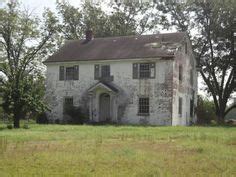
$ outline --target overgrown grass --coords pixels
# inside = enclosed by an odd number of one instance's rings
[[[236,176],[236,128],[230,127],[158,127],[124,126],[80,126],[58,125],[31,125],[31,129],[8,130],[0,127],[0,177],[34,177],[38,176],[43,177],[69,177],[92,176],[102,177],[111,176],[129,177],[136,176],[144,177],[148,176],[172,176],[176,177],[191,176],[226,176],[224,177]]]

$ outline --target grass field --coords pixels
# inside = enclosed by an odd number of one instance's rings
[[[31,129],[7,130],[0,126],[0,177],[76,177],[91,176],[102,177],[111,176],[130,177],[135,176],[139,177],[166,176],[182,177],[201,176],[207,177],[212,176],[223,176],[227,177],[236,176],[236,128],[230,127],[150,127],[128,126],[80,126],[58,125],[31,125]]]

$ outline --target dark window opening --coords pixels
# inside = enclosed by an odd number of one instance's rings
[[[188,52],[188,46],[186,41],[185,46],[185,54],[189,53]]]
[[[181,64],[179,67],[179,81],[182,81],[183,77],[183,69]]]
[[[103,78],[111,76],[110,75],[110,65],[102,65],[101,68],[101,77]]]
[[[194,103],[193,99],[190,99],[190,117],[193,117],[194,112],[193,108],[194,110]]]
[[[155,63],[133,63],[133,79],[148,79],[153,78],[151,79],[155,78]]]
[[[141,63],[139,69],[139,77],[142,78],[150,78],[150,64],[148,63]]]
[[[73,80],[74,78],[74,67],[66,67],[66,80]]]
[[[178,111],[180,116],[182,116],[182,98],[179,98],[179,110]]]
[[[64,66],[60,66],[59,69],[59,78],[60,82],[62,80],[64,80]]]
[[[141,114],[149,114],[149,98],[139,98],[139,109],[138,113]]]
[[[73,97],[66,97],[64,100],[64,113],[68,113],[70,110],[71,112],[71,110],[73,107]]]
[[[59,69],[59,79],[60,81],[65,80],[78,80],[79,78],[79,66],[77,65],[69,67],[60,66]]]

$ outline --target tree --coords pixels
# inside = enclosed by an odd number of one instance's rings
[[[42,100],[42,92],[38,86],[41,81],[41,72],[39,64],[40,64],[42,59],[50,52],[51,38],[55,31],[55,25],[57,20],[53,14],[48,10],[45,11],[44,16],[44,22],[35,17],[28,11],[23,11],[19,9],[19,3],[12,1],[6,5],[6,7],[0,10],[0,44],[1,62],[0,71],[2,72],[0,89],[3,96],[3,107],[5,112],[13,116],[14,128],[19,128],[20,124],[19,123],[20,119],[30,111],[33,112],[40,112],[46,109],[46,107]]]
[[[73,39],[79,39],[83,38],[85,30],[92,29],[95,37],[123,36],[126,35],[142,34],[155,28],[158,21],[158,16],[155,16],[153,11],[152,5],[146,4],[135,3],[119,4],[113,4],[108,7],[112,12],[106,12],[98,5],[93,5],[90,3],[84,3],[81,8],[77,8],[73,6],[66,2],[61,2],[57,1],[57,15],[62,19],[59,25],[58,31],[60,37],[68,40]]]
[[[216,120],[215,110],[215,106],[213,101],[208,100],[208,99],[203,97],[199,95],[198,96],[198,101],[196,109],[196,113],[198,118],[197,120],[197,124],[210,124],[212,120]]]
[[[176,27],[180,31],[187,31],[192,41],[193,47],[198,64],[200,74],[207,86],[207,90],[213,98],[214,104],[216,109],[217,121],[219,123],[223,123],[225,115],[228,113],[227,106],[228,100],[235,90],[236,86],[234,70],[233,63],[236,59],[232,52],[233,40],[232,30],[234,25],[234,18],[236,15],[236,2],[227,3],[227,2],[218,0],[214,1],[208,0],[210,1],[187,1],[187,3],[179,3],[167,1],[162,3],[160,2],[156,7],[162,12],[164,17],[168,19],[167,16],[170,15],[171,19],[164,22],[167,29],[172,26]]]

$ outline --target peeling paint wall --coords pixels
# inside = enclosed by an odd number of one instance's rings
[[[89,109],[89,101],[87,90],[99,81],[94,80],[94,64],[109,64],[110,66],[111,73],[114,77],[113,84],[117,86],[120,91],[115,104],[117,107],[117,122],[127,124],[141,124],[164,125],[172,125],[172,97],[173,75],[173,60],[149,59],[142,60],[138,59],[136,60],[108,61],[89,62],[91,61],[64,63],[55,63],[47,64],[47,69],[46,96],[51,109],[48,115],[51,121],[59,120],[63,122],[63,101],[66,96],[73,96],[75,106],[81,106],[85,109]],[[156,66],[155,79],[133,79],[132,76],[133,63],[141,63],[143,62],[155,62]],[[79,65],[79,80],[75,81],[59,81],[59,66],[72,66],[76,64]],[[138,100],[139,96],[148,96],[150,100],[150,112],[149,116],[138,116]],[[94,114],[98,114],[96,109]]]
[[[190,116],[190,100],[193,99],[194,101],[194,107],[196,107],[197,103],[197,78],[196,61],[192,53],[191,45],[188,39],[182,43],[182,45],[180,49],[175,54],[175,58],[173,68],[173,106],[172,115],[173,119],[172,121],[172,125],[188,125],[192,122],[196,122],[196,115]],[[180,96],[182,99],[182,115],[179,114],[179,100]],[[181,65],[183,69],[182,72],[182,81],[179,80],[179,66]],[[187,54],[185,54],[185,42],[187,42],[188,48]],[[193,74],[192,73],[193,81],[191,84],[191,71]]]

